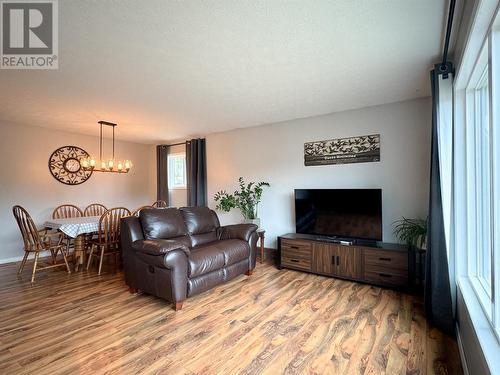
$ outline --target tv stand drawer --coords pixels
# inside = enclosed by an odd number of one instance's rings
[[[296,240],[283,240],[281,244],[281,252],[283,257],[293,258],[297,257],[298,258],[305,258],[310,259],[311,255],[312,246],[311,242]]]
[[[375,266],[398,270],[403,270],[406,272],[408,269],[408,255],[407,253],[391,251],[374,249],[364,249],[364,259],[365,267]]]
[[[306,271],[311,271],[311,262],[309,257],[309,259],[296,257],[290,257],[282,255],[281,260],[281,261],[282,266],[289,268],[293,268]]]
[[[396,276],[406,277],[408,273],[407,269],[402,269],[386,267],[382,265],[375,265],[365,264],[364,269],[366,274],[367,273],[377,273],[388,274]]]
[[[393,286],[406,287],[408,283],[408,279],[407,275],[405,275],[398,273],[394,273],[387,270],[379,269],[365,269],[364,276],[364,280],[369,283],[372,283],[380,285],[386,285]]]

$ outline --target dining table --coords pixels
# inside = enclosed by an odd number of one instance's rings
[[[81,265],[83,267],[85,260],[85,239],[89,234],[98,232],[100,216],[87,216],[83,217],[78,217],[54,219],[47,220],[43,225],[44,227],[61,231],[63,233],[68,237],[74,239],[74,255],[75,271],[78,271]]]

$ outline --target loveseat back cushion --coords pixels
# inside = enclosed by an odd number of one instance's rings
[[[184,236],[187,236],[187,228],[182,216],[178,209],[174,208],[154,208],[150,209],[145,209],[141,210],[139,216],[143,230],[145,239],[167,239],[176,238]]]
[[[190,235],[193,247],[199,246],[208,243],[212,242],[217,240],[217,230],[220,226],[219,220],[215,212],[206,207],[183,207],[179,209],[183,217]]]

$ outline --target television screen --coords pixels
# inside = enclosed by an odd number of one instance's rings
[[[381,189],[295,189],[295,198],[296,232],[302,234],[322,235],[335,237],[382,241],[382,194]]]

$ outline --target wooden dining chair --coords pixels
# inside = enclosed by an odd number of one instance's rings
[[[93,203],[89,205],[84,209],[84,216],[88,217],[91,216],[102,216],[107,210],[107,209],[104,205],[97,203]],[[97,238],[97,232],[93,233],[90,233],[86,238],[85,245],[88,250],[91,246],[91,242],[92,240]]]
[[[158,200],[151,204],[152,207],[161,208],[166,208],[168,206],[166,201],[162,200]]]
[[[34,253],[34,262],[32,272],[31,283],[34,283],[36,271],[51,268],[66,266],[67,272],[71,273],[67,260],[65,246],[63,243],[63,234],[59,232],[48,232],[46,229],[38,230],[27,210],[17,204],[13,209],[13,213],[21,232],[24,244],[24,249],[25,253],[18,272],[18,276],[22,273],[30,253]],[[41,268],[38,262],[41,251],[50,251],[52,258],[52,264]],[[64,263],[57,263],[57,251],[61,251],[63,257]]]
[[[145,206],[140,207],[133,211],[131,215],[132,216],[139,216],[140,211],[144,209],[152,209],[156,207],[154,207],[149,205],[145,205]]]
[[[64,204],[55,208],[52,214],[52,219],[61,219],[79,217],[84,217],[82,210],[78,207],[74,205],[70,204]],[[74,241],[68,236],[64,235],[64,240],[68,256],[69,257],[71,248],[74,248]]]
[[[105,213],[108,209],[103,205],[98,203],[94,203],[89,205],[84,209],[83,216],[89,217],[87,216],[100,216]]]
[[[104,256],[115,255],[115,264],[119,263],[118,262],[117,258],[120,252],[120,219],[131,215],[130,211],[126,208],[122,207],[119,207],[110,209],[103,214],[99,221],[99,231],[96,239],[91,241],[91,248],[87,264],[87,270],[89,269],[95,249],[101,254],[95,254],[99,256],[99,263],[98,274],[101,275],[102,264]]]
[[[65,204],[59,206],[55,208],[52,214],[52,218],[54,219],[71,218],[78,217],[82,217],[84,216],[82,210],[78,207],[74,205],[70,204]]]

